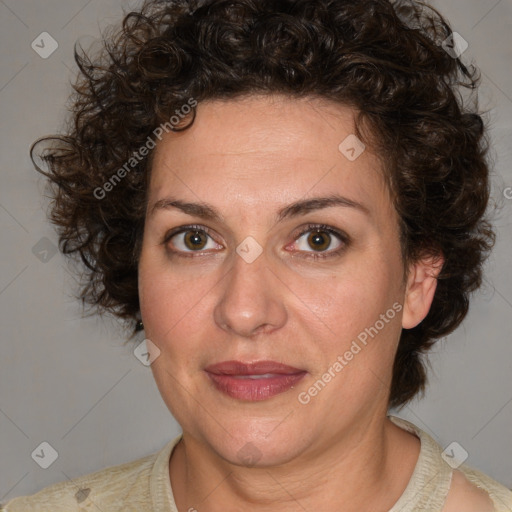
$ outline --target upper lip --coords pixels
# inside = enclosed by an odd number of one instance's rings
[[[219,375],[261,375],[269,373],[270,374],[281,374],[286,375],[300,373],[306,371],[300,369],[269,360],[246,363],[238,361],[226,361],[208,366],[204,369],[208,372]]]

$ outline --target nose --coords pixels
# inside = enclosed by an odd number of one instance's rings
[[[233,266],[222,281],[224,285],[220,298],[214,309],[214,318],[217,325],[224,330],[232,334],[247,338],[251,338],[261,333],[271,333],[286,324],[287,313],[283,299],[283,286],[268,266],[263,252],[255,261],[248,263],[236,253]]]

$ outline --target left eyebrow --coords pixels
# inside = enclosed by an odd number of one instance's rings
[[[369,216],[371,211],[363,204],[348,198],[335,194],[325,197],[319,197],[302,200],[293,203],[285,207],[278,211],[278,223],[286,218],[304,215],[311,211],[337,206],[353,208]]]
[[[283,219],[304,215],[312,211],[338,206],[353,208],[367,215],[371,215],[369,209],[364,205],[351,199],[335,194],[325,197],[316,197],[297,201],[278,210],[277,215],[277,222],[281,222]],[[150,211],[150,216],[158,210],[175,208],[180,210],[189,215],[199,217],[206,220],[211,220],[220,221],[223,217],[213,206],[206,203],[196,203],[186,202],[172,198],[165,198],[155,202]]]

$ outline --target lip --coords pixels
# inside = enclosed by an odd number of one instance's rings
[[[248,401],[260,401],[268,399],[289,389],[306,375],[307,371],[272,361],[259,361],[252,363],[245,363],[238,361],[226,361],[205,367],[205,372],[218,390],[233,398]]]

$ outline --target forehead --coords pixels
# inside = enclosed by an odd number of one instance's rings
[[[157,145],[153,160],[149,197],[155,201],[165,194],[182,195],[189,199],[233,201],[238,197],[247,204],[265,202],[285,203],[310,194],[334,192],[352,194],[354,200],[378,205],[389,200],[379,160],[368,147],[364,147],[355,136],[355,112],[348,107],[318,98],[294,98],[279,96],[253,96],[235,100],[217,100],[199,103],[194,124],[182,132],[166,134]]]
[[[262,155],[276,153],[295,158],[302,156],[313,157],[325,150],[328,145],[334,145],[332,149],[336,150],[338,145],[336,142],[343,133],[347,135],[355,132],[354,111],[347,107],[319,98],[295,98],[278,95],[255,95],[238,99],[205,101],[198,104],[196,120],[191,127],[182,132],[165,134],[163,139],[157,146],[156,152],[157,156],[167,149],[185,143],[184,151],[194,144],[201,144],[187,156],[192,159],[195,154],[257,154]]]

